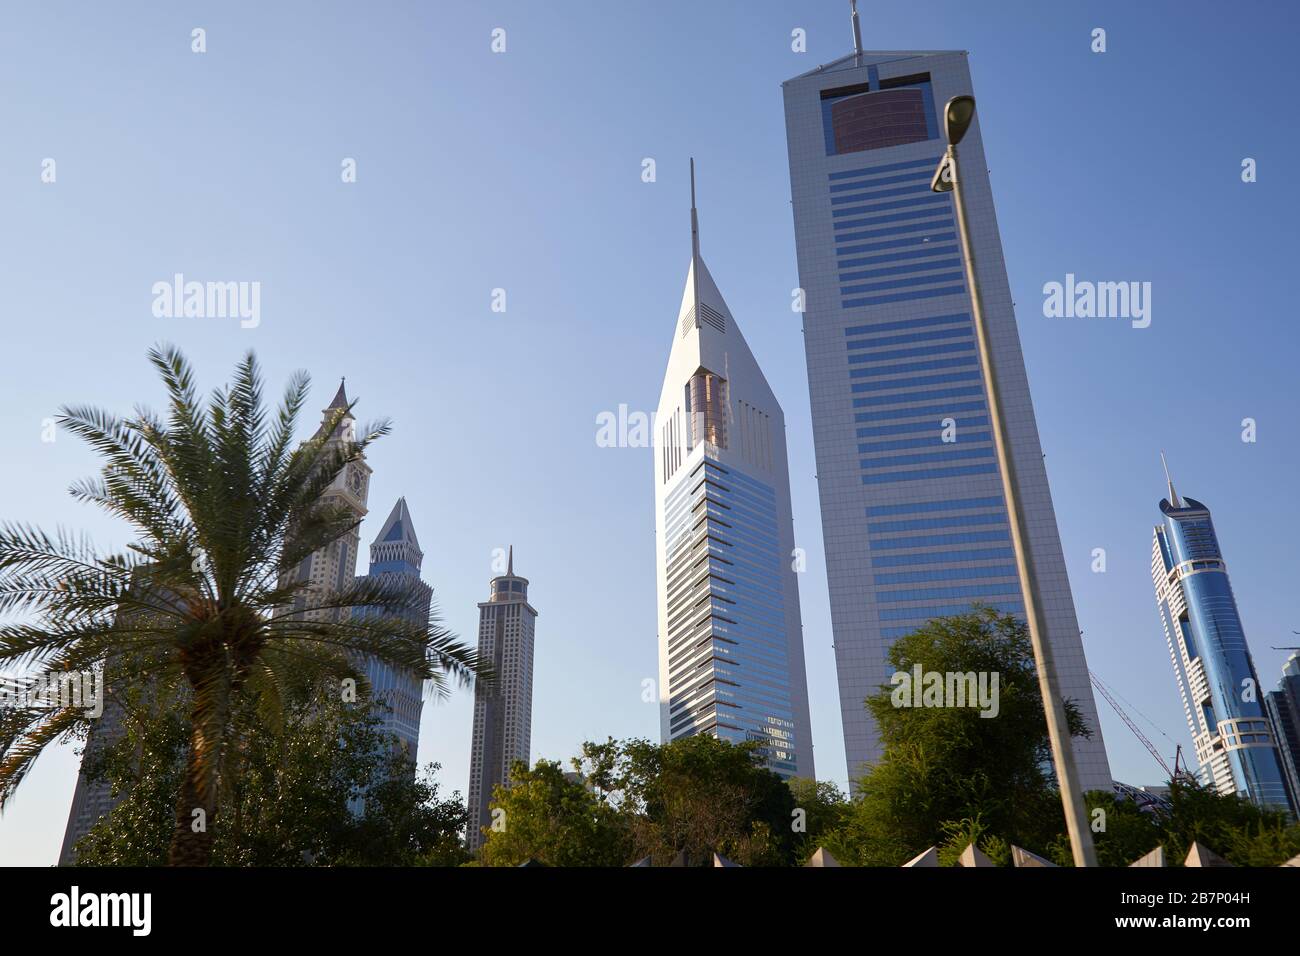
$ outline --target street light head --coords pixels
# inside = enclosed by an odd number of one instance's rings
[[[973,96],[967,95],[959,95],[949,99],[944,112],[944,128],[946,139],[950,145],[955,146],[959,143],[966,133],[973,119],[975,110],[975,100]]]

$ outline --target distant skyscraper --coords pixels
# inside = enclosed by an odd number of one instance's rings
[[[420,569],[423,557],[405,499],[400,497],[370,548],[370,566],[368,576],[408,586],[419,596],[419,601],[409,612],[410,622],[420,624],[428,621],[432,589],[420,579]],[[368,655],[363,663],[375,699],[383,700],[390,710],[383,714],[383,731],[395,735],[413,762],[418,750],[419,727],[423,701],[423,680],[418,676]],[[353,617],[363,619],[378,612],[370,608],[353,609]]]
[[[1160,501],[1163,523],[1153,528],[1152,571],[1157,603],[1200,768],[1201,782],[1225,794],[1238,794],[1261,806],[1288,809],[1289,803],[1278,751],[1262,701],[1263,690],[1254,667],[1209,510],[1193,498],[1180,499],[1169,480],[1168,498]]]
[[[1274,736],[1278,743],[1282,767],[1290,795],[1293,812],[1300,817],[1300,652],[1292,654],[1283,667],[1283,673],[1275,690],[1269,692],[1265,698],[1265,705],[1273,726]]]
[[[889,680],[891,643],[936,616],[961,613],[976,601],[1023,616],[1021,593],[985,399],[984,371],[978,358],[951,193],[932,193],[929,182],[946,147],[938,117],[949,97],[973,93],[965,52],[856,52],[783,84],[794,220],[827,572],[848,769],[852,779],[882,755],[878,732],[863,702]],[[1082,787],[1110,792],[1112,784],[1056,523],[1007,280],[978,118],[961,143],[963,188],[1019,493],[1028,526],[1028,546],[1062,695],[1075,702],[1094,736],[1072,741]]]
[[[511,765],[520,760],[530,764],[531,718],[534,640],[537,612],[528,602],[528,580],[513,574],[513,548],[510,549],[506,574],[492,578],[490,600],[479,604],[480,616],[478,655],[492,666],[496,678],[490,688],[476,687],[468,801],[469,828],[466,841],[470,850],[477,850],[484,842],[482,828],[491,824],[490,804],[494,786],[508,782]]]
[[[59,860],[59,866],[73,866],[77,861],[76,844],[125,797],[125,793],[113,795],[110,781],[101,777],[93,782],[79,769]],[[106,696],[104,711],[100,718],[92,722],[83,751],[82,768],[87,760],[117,744],[125,734],[124,718],[125,712],[116,694],[109,692]]]
[[[293,580],[311,582],[308,592],[299,594],[294,601],[295,608],[301,609],[314,601],[320,601],[351,583],[356,573],[360,541],[359,522],[366,516],[369,481],[372,470],[363,457],[346,465],[321,498],[322,504],[340,505],[354,512],[358,520],[358,527],[307,556],[292,575]],[[355,418],[348,411],[337,425],[328,439],[328,444],[335,445],[355,439]],[[345,384],[341,383],[333,400],[323,412],[322,422],[316,436],[322,435],[332,413],[348,407]],[[306,612],[306,617],[313,620],[328,619],[336,621],[343,619],[347,612],[341,608]]]
[[[667,741],[704,733],[734,742],[757,740],[768,767],[782,776],[814,777],[813,764],[783,413],[700,255],[692,170],[692,255],[656,417],[655,482],[661,737]]]

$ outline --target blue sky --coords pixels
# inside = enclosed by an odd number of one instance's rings
[[[596,415],[624,404],[648,412],[656,404],[689,255],[687,157],[697,157],[702,252],[786,412],[797,542],[810,553],[801,591],[818,775],[845,783],[801,334],[788,302],[796,277],[780,81],[849,52],[847,2],[556,3],[132,4],[130,17],[100,3],[27,5],[7,12],[0,34],[0,196],[0,311],[7,359],[0,413],[8,453],[0,477],[0,518],[87,530],[106,549],[125,545],[127,529],[69,499],[67,484],[96,470],[95,458],[68,435],[43,444],[41,425],[61,404],[91,402],[119,412],[163,399],[144,352],[157,340],[181,345],[209,387],[222,383],[244,349],[255,348],[277,393],[290,370],[307,368],[322,408],[345,374],[361,418],[389,416],[397,428],[375,448],[367,545],[399,495],[406,495],[445,620],[472,637],[495,549],[511,544],[538,611],[532,756],[567,759],[585,738],[657,734],[656,706],[641,702],[641,680],[657,675],[651,452],[597,447]],[[1157,451],[1167,450],[1179,489],[1212,507],[1260,676],[1271,688],[1300,619],[1294,600],[1298,527],[1294,303],[1296,192],[1284,186],[1283,163],[1294,158],[1294,10],[1267,3],[864,3],[863,34],[868,49],[968,49],[1010,278],[1071,580],[1090,664],[1128,703],[1167,758],[1188,736],[1149,580],[1151,530],[1164,489]],[[62,837],[77,763],[71,747],[46,754],[0,821],[0,864],[52,864]],[[261,325],[243,330],[235,319],[154,318],[150,288],[178,271],[193,279],[261,282]],[[1042,285],[1065,277],[1152,282],[1152,324],[1044,317]],[[465,692],[424,712],[420,759],[441,761],[447,790],[467,785],[472,699]],[[1103,702],[1099,704],[1114,775],[1131,783],[1157,783],[1160,769]],[[1107,29],[1107,53],[1089,52],[1092,28]],[[1093,548],[1107,548],[1108,572],[1090,572]],[[1244,157],[1258,160],[1258,183],[1240,181]],[[191,53],[192,28],[206,29],[207,53]],[[808,52],[791,52],[792,29],[807,30]],[[1258,421],[1258,441],[1240,441],[1244,417]],[[346,157],[357,160],[358,182],[339,180]],[[43,159],[56,160],[56,183],[40,182]],[[495,27],[506,29],[506,53],[490,52]],[[490,310],[492,289],[506,289],[506,312]],[[645,157],[657,161],[657,182],[640,179]]]

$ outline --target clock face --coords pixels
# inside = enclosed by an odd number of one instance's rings
[[[359,496],[364,486],[364,476],[360,470],[356,468],[351,468],[349,475],[349,486],[353,493]]]

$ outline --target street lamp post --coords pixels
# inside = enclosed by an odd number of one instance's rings
[[[1061,697],[1041,609],[1033,565],[1029,558],[1029,541],[1027,523],[1022,510],[992,352],[982,304],[959,171],[957,147],[974,118],[975,100],[971,95],[954,96],[945,107],[944,130],[948,145],[932,180],[932,191],[953,193],[972,308],[973,322],[983,369],[989,417],[1009,515],[1013,545],[1046,720],[1056,774],[1061,793],[1075,866],[1096,866],[1096,857],[1074,758],[1064,704]]]

